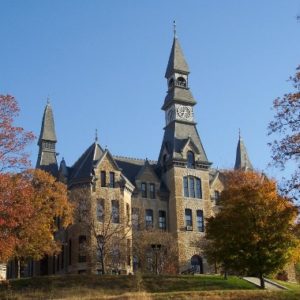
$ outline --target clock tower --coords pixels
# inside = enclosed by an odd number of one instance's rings
[[[178,38],[174,35],[172,47],[165,75],[167,82],[167,92],[162,109],[165,113],[165,120],[164,135],[158,161],[158,167],[163,181],[169,191],[168,213],[169,227],[171,233],[176,237],[177,245],[177,249],[178,273],[196,266],[199,272],[209,272],[210,268],[205,259],[200,245],[205,235],[205,218],[212,216],[212,202],[210,199],[209,173],[211,164],[208,160],[196,127],[196,123],[193,108],[197,104],[189,88],[189,69],[180,46]]]

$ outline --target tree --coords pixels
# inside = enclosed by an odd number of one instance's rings
[[[175,256],[177,255],[177,245],[176,240],[172,234],[168,232],[152,229],[154,230],[143,230],[134,232],[133,255],[134,259],[138,265],[139,269],[143,272],[147,272],[159,274],[176,274],[177,269]]]
[[[26,131],[22,128],[13,125],[15,119],[18,115],[20,110],[15,98],[9,95],[0,95],[0,172],[12,170],[19,170],[29,166],[29,161],[28,156],[25,151],[26,146],[33,141],[34,137],[33,133]]]
[[[75,225],[79,231],[87,235],[86,244],[81,250],[85,255],[89,247],[91,256],[96,258],[100,266],[102,274],[106,274],[109,268],[112,271],[119,271],[120,265],[131,264],[131,251],[132,229],[131,221],[130,217],[129,204],[125,207],[127,211],[123,211],[119,205],[115,207],[110,206],[108,199],[110,199],[108,189],[104,198],[95,199],[91,197],[89,185],[88,187],[80,186],[72,190],[70,197],[75,207],[76,224]],[[87,244],[90,243],[90,248]]]
[[[0,182],[0,258],[4,261],[15,256],[19,261],[27,258],[40,259],[47,254],[52,254],[60,250],[60,243],[54,239],[54,234],[58,229],[57,222],[58,218],[62,227],[68,226],[72,220],[72,207],[68,201],[67,194],[67,189],[65,185],[59,182],[51,175],[41,170],[29,170],[18,174],[9,174],[1,175],[2,180]]]
[[[279,166],[283,169],[289,162],[295,163],[295,169],[290,179],[286,180],[282,190],[286,193],[289,193],[296,198],[300,196],[300,159],[299,161],[300,153],[300,66],[297,67],[295,76],[288,79],[293,84],[294,91],[283,95],[283,97],[276,98],[273,103],[273,108],[275,112],[274,120],[270,122],[268,127],[269,135],[274,134],[278,135],[278,139],[276,139],[269,144],[271,146],[272,154],[272,158],[275,165]],[[288,167],[294,167],[291,163]]]
[[[224,271],[233,270],[241,274],[248,274],[258,276],[261,282],[261,287],[264,288],[264,281],[263,276],[280,269],[286,264],[293,254],[295,248],[299,248],[299,241],[296,237],[294,232],[296,227],[297,209],[289,199],[283,197],[278,194],[275,181],[271,180],[260,174],[253,172],[230,171],[226,173],[225,188],[221,195],[220,202],[220,212],[214,217],[209,218],[206,226],[208,245],[206,249],[206,255],[210,262],[216,262],[223,265]]]

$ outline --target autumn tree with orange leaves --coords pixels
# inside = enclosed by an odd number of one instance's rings
[[[220,212],[214,217],[210,217],[207,222],[206,231],[206,236],[208,241],[205,252],[208,259],[211,263],[221,264],[225,271],[232,270],[241,274],[245,274],[260,277],[261,287],[264,288],[264,276],[280,269],[284,266],[299,247],[299,241],[294,234],[297,226],[296,221],[298,210],[290,200],[279,195],[276,186],[276,182],[267,178],[259,173],[251,172],[232,171],[225,173],[226,182],[224,190],[221,195],[220,202]]]
[[[67,198],[67,189],[65,185],[59,182],[51,175],[41,170],[31,170],[16,174],[7,174],[3,175],[4,180],[0,180],[0,261],[6,261],[12,258],[23,260],[27,258],[40,259],[46,254],[50,255],[59,252],[61,248],[60,242],[54,239],[54,233],[58,230],[56,220],[60,217],[60,223],[62,227],[66,227],[72,222],[72,207]]]
[[[21,127],[15,126],[14,123],[15,119],[18,115],[20,110],[17,102],[15,98],[9,95],[0,95],[0,174],[6,171],[18,171],[25,168],[30,166],[28,155],[25,151],[26,146],[34,140],[34,136],[32,132],[26,131]]]
[[[292,84],[294,90],[291,92],[283,95],[283,97],[276,98],[273,103],[273,108],[275,112],[274,120],[268,125],[269,135],[273,135],[278,136],[270,144],[272,152],[272,158],[275,165],[280,167],[283,169],[287,166],[295,171],[290,178],[285,180],[282,188],[285,193],[289,194],[295,198],[295,200],[299,199],[300,193],[300,67],[299,65],[294,76],[289,78],[289,80]]]
[[[60,246],[58,242],[54,240],[54,233],[57,229],[55,221],[59,217],[63,226],[70,224],[72,216],[72,207],[69,203],[67,197],[67,189],[65,185],[59,182],[49,174],[40,170],[30,170],[24,171],[30,164],[25,148],[34,138],[33,133],[26,131],[22,128],[14,125],[15,118],[19,115],[19,107],[14,97],[7,95],[0,95],[0,262],[5,262],[12,258],[22,259],[27,258],[40,259],[46,254],[51,254],[59,250]]]

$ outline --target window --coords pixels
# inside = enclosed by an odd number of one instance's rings
[[[112,208],[112,212],[111,210],[112,216],[112,222],[115,223],[119,223],[119,202],[116,200],[112,200],[111,202]]]
[[[201,181],[199,178],[196,178],[196,198],[197,198],[201,199],[202,197]]]
[[[183,179],[184,193],[184,197],[189,197],[188,182],[188,178],[186,175]]]
[[[190,176],[187,176],[183,177],[183,191],[184,197],[186,197],[202,199],[202,192],[201,179],[196,177]]]
[[[156,195],[155,197],[155,185],[156,184],[152,183],[150,185],[150,197],[151,199],[155,199]]]
[[[186,80],[182,77],[178,77],[177,80],[177,85],[184,87],[186,87]]]
[[[204,232],[204,224],[203,211],[201,210],[197,210],[197,230],[200,232]]]
[[[189,177],[189,197],[194,198],[195,198],[195,182],[194,177]]]
[[[175,79],[171,78],[168,83],[169,88],[172,88],[174,84],[174,80]]]
[[[104,222],[104,199],[97,199],[97,208],[96,212],[97,216],[97,220],[100,222]]]
[[[141,182],[141,186],[142,196],[143,198],[147,198],[147,184],[143,182],[142,184]]]
[[[114,172],[110,172],[110,188],[114,188],[115,186],[115,173]]]
[[[106,172],[105,171],[101,171],[101,187],[106,187]]]
[[[185,209],[185,225],[188,226],[192,226],[192,210],[190,209]]]
[[[194,153],[192,151],[188,151],[187,154],[187,167],[193,169],[195,168],[195,162]]]
[[[166,212],[164,211],[159,211],[159,229],[160,229],[164,231],[166,230]]]
[[[81,235],[79,237],[79,251],[78,262],[86,262],[86,237],[87,236]]]
[[[146,209],[146,228],[149,229],[147,228],[152,228],[153,226],[153,210],[149,209]]]
[[[131,215],[132,221],[132,225],[134,230],[139,230],[139,208],[132,208],[132,217]]]

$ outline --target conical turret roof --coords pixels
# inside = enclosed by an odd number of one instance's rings
[[[234,169],[237,170],[253,170],[253,168],[248,155],[244,142],[240,134],[239,136],[239,140],[237,146],[236,155],[236,159]]]
[[[55,128],[54,122],[53,113],[50,103],[47,103],[46,107],[45,108],[42,123],[41,130],[38,143],[42,140],[50,141],[55,142],[57,141],[56,137]]]

